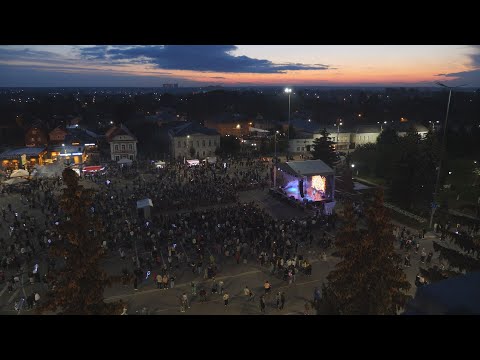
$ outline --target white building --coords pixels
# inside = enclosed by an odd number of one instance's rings
[[[187,159],[196,158],[201,159],[215,155],[215,151],[220,147],[220,134],[214,129],[207,128],[192,122],[188,122],[172,129],[169,131],[171,155],[175,159]]]
[[[111,159],[114,161],[118,161],[123,158],[126,158],[135,161],[137,157],[137,139],[125,126],[121,125],[120,127],[113,127],[107,131],[106,136],[107,140],[110,144]]]
[[[330,134],[329,139],[333,141],[339,151],[354,149],[358,146],[364,145],[370,143],[376,143],[378,137],[383,130],[383,126],[367,125],[361,125],[351,129],[346,129],[341,127],[325,126],[326,130]],[[319,138],[322,136],[319,129],[325,128],[320,126],[313,133],[302,129],[303,131],[299,132],[296,138],[289,140],[289,147],[290,153],[302,154],[306,154],[313,150],[312,146],[315,139]],[[409,126],[413,126],[417,133],[423,138],[427,135],[428,129],[421,125],[401,123],[393,125],[399,136],[405,136]]]

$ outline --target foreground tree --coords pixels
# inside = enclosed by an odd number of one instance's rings
[[[397,314],[398,310],[403,307],[409,298],[406,294],[411,285],[401,267],[401,259],[395,252],[393,231],[387,211],[383,205],[383,192],[378,189],[366,212],[367,230],[357,230],[357,226],[351,205],[346,205],[344,213],[345,227],[337,234],[336,243],[338,254],[342,259],[327,277],[328,282],[323,288],[323,296],[331,312],[337,314],[344,314],[389,315]]]
[[[106,315],[121,314],[124,305],[120,302],[108,304],[104,302],[104,288],[121,279],[108,276],[101,268],[101,261],[104,256],[104,251],[101,245],[101,241],[103,230],[97,217],[91,210],[93,203],[93,190],[85,189],[78,184],[78,175],[72,170],[68,168],[63,171],[63,180],[66,186],[59,205],[65,214],[66,220],[60,226],[60,231],[63,236],[63,241],[55,241],[50,248],[50,253],[62,262],[57,269],[49,273],[49,283],[53,285],[47,295],[46,302],[39,308],[39,312],[51,311],[66,315]]]
[[[321,137],[314,140],[313,145],[313,151],[311,151],[312,157],[316,160],[318,159],[323,161],[329,166],[333,168],[337,162],[337,157],[335,153],[333,140],[332,142],[329,137],[330,134],[324,128],[321,132]]]

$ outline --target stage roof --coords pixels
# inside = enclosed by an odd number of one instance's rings
[[[327,175],[334,174],[334,170],[332,169],[326,164],[321,160],[307,160],[305,161],[289,161],[285,163],[280,163],[279,166],[282,170],[294,175],[302,176],[321,175]]]

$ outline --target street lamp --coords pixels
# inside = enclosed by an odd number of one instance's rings
[[[277,145],[276,147],[277,142],[276,137],[279,132],[278,130],[277,130],[274,135],[274,188],[276,188],[276,180],[277,162]]]
[[[288,118],[288,143],[290,139],[290,104],[290,97],[292,90],[291,88],[285,88],[284,92],[288,94],[288,98],[289,100],[288,105],[289,103]],[[287,160],[289,157],[289,147],[287,147]]]
[[[339,129],[341,125],[342,127],[343,123],[341,121],[341,119],[337,120],[337,142],[336,149],[338,152],[339,136]]]
[[[447,106],[446,116],[443,128],[443,133],[441,146],[440,150],[439,163],[437,170],[437,176],[434,191],[433,202],[435,202],[437,196],[440,179],[442,161],[445,149],[445,145],[447,126],[449,112],[452,90],[466,85],[468,84],[463,84],[455,87],[451,87],[437,81],[436,84],[442,87],[449,89],[449,94]],[[432,228],[433,218],[436,207],[433,203],[431,207],[430,228]]]

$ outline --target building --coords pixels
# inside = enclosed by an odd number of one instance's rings
[[[107,141],[110,145],[111,160],[115,161],[119,161],[120,159],[125,158],[135,161],[137,158],[137,139],[125,126],[121,125],[120,127],[113,127],[107,131],[106,136]]]
[[[217,130],[204,127],[196,123],[189,122],[173,128],[169,130],[170,146],[170,150],[171,156],[175,159],[180,159],[203,158],[215,155],[215,152],[220,145],[220,135]]]
[[[60,126],[58,126],[49,133],[49,137],[50,143],[56,144],[63,143],[64,143],[65,139],[65,138],[68,134],[67,130],[64,128]]]
[[[67,156],[69,161],[71,159],[73,163],[77,164],[85,162],[89,158],[99,158],[98,143],[98,135],[88,130],[80,128],[78,125],[64,127],[57,127],[49,133],[50,140],[50,144],[47,149],[47,156],[46,163],[50,163],[60,159],[62,157]]]
[[[45,160],[46,163],[51,163],[57,161],[63,161],[67,164],[82,164],[87,160],[86,148],[85,146],[77,144],[78,145],[62,144],[60,145],[50,145],[48,148],[48,153],[49,159]]]
[[[25,135],[25,145],[28,147],[44,147],[48,145],[48,139],[45,131],[38,126],[33,126],[29,129],[28,129]]]
[[[31,168],[35,165],[44,165],[44,158],[47,152],[45,147],[22,147],[20,148],[9,149],[0,154],[0,159],[1,163],[4,168],[13,170],[16,169],[20,169]]]
[[[290,153],[299,154],[306,154],[313,150],[312,147],[314,140],[322,136],[320,132],[324,129],[330,134],[329,138],[334,144],[337,150],[344,151],[354,149],[359,146],[371,143],[376,143],[378,137],[384,128],[384,125],[359,125],[354,127],[326,125],[321,125],[305,121],[296,121],[291,123],[297,132],[294,139],[289,139],[289,149]],[[389,124],[385,125],[385,127],[390,126],[396,130],[399,136],[405,136],[409,129],[413,127],[418,134],[423,138],[427,135],[428,129],[422,125],[411,123],[399,122],[401,123]]]
[[[244,136],[249,134],[249,127],[252,127],[254,124],[253,119],[247,116],[236,113],[226,113],[216,117],[204,121],[204,126],[208,128],[217,130],[219,134],[223,136],[230,135],[240,137]]]

